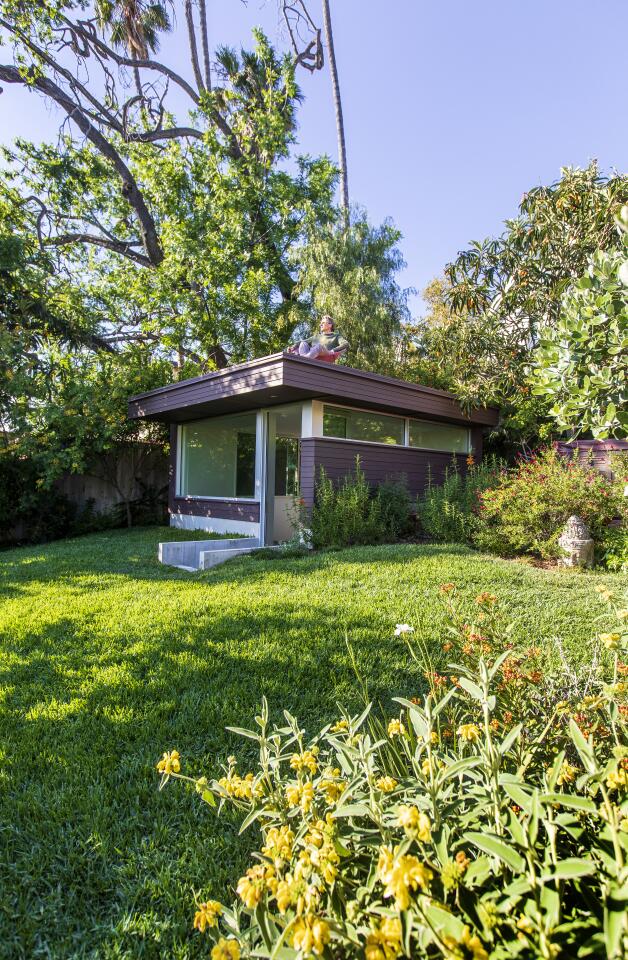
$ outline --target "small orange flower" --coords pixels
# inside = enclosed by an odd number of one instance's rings
[[[475,464],[475,460],[473,455],[469,454],[466,459],[467,466],[471,467]]]

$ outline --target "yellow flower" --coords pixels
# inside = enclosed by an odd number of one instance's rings
[[[459,727],[457,733],[460,738],[468,742],[476,742],[480,737],[480,730],[478,726],[472,722],[468,724],[464,724]]]
[[[292,884],[285,880],[281,880],[278,884],[276,895],[276,901],[280,913],[284,914],[291,905],[293,901],[293,893]]]
[[[342,732],[348,730],[349,725],[346,719],[342,718],[335,723],[331,728],[331,732],[334,733]]]
[[[213,948],[211,952],[211,960],[240,960],[240,949],[236,939],[226,939],[221,937],[218,942]]]
[[[335,804],[342,794],[346,786],[346,781],[340,778],[342,773],[339,768],[327,769],[328,778],[323,779],[319,782],[318,789],[324,793],[329,804]]]
[[[611,591],[607,587],[603,585],[595,585],[595,591],[599,593],[603,599],[607,600],[607,601],[611,599],[613,595]]]
[[[420,810],[415,806],[401,806],[399,811],[398,824],[403,827],[407,835],[418,838],[421,842],[428,843],[431,839],[431,822],[429,816]]]
[[[180,755],[178,751],[174,750],[170,752],[164,752],[162,759],[156,765],[157,770],[167,776],[173,773],[180,773]]]
[[[376,782],[376,786],[383,792],[391,792],[398,786],[398,782],[394,778],[390,776],[384,776],[379,778]]]
[[[384,917],[378,927],[374,928],[367,938],[365,948],[365,954],[366,960],[393,960],[401,954],[401,938],[402,934],[401,921],[395,917]]]
[[[300,806],[304,813],[309,812],[313,801],[314,789],[311,781],[307,781],[302,784],[291,784],[286,787],[285,793],[287,801],[290,806]]]
[[[433,876],[432,871],[424,865],[413,855],[401,855],[395,859],[390,848],[380,848],[380,855],[378,863],[378,875],[381,881],[385,886],[384,897],[394,897],[396,910],[406,910],[409,906],[411,893],[420,888],[426,890]]]
[[[621,768],[610,772],[606,780],[606,785],[609,790],[624,790],[628,788],[628,770]]]
[[[303,751],[301,754],[294,753],[290,760],[290,766],[297,771],[308,769],[312,774],[316,773],[318,767],[317,758],[319,748],[315,747],[310,750]]]
[[[621,635],[618,633],[607,633],[603,634],[600,634],[599,639],[602,644],[609,650],[614,650],[618,648],[621,640]]]
[[[222,905],[216,901],[211,900],[199,904],[198,909],[195,913],[194,918],[193,927],[203,933],[208,928],[217,926],[218,918],[222,913],[223,909]]]
[[[313,954],[321,955],[330,938],[330,928],[326,921],[312,914],[308,914],[302,917],[298,917],[292,931],[292,945],[306,956]]]
[[[260,797],[264,792],[262,783],[256,784],[254,774],[250,772],[246,774],[244,778],[240,777],[235,768],[236,761],[235,757],[229,756],[228,761],[230,767],[228,776],[220,778],[218,782],[222,789],[230,796],[240,799],[251,800],[255,797]]]
[[[425,758],[421,764],[421,770],[424,777],[429,777],[431,769],[431,764],[429,758]]]
[[[391,719],[388,725],[387,731],[389,737],[404,736],[406,731],[404,726],[402,722],[398,719]]]
[[[241,899],[249,909],[253,909],[261,900],[267,888],[272,894],[276,893],[278,886],[274,868],[265,864],[258,864],[248,870],[245,876],[240,878],[236,890]]]
[[[561,786],[573,782],[578,769],[566,762],[562,763],[557,780],[557,784]]]
[[[623,608],[617,610],[616,615],[618,619],[623,620],[628,619],[628,609]]]
[[[444,941],[445,945],[451,952],[450,957],[469,957],[473,960],[489,960],[489,956],[478,936],[472,933],[469,927],[465,925],[462,935],[458,940],[453,937],[445,937]]]
[[[285,860],[289,860],[291,856],[295,837],[291,829],[283,824],[280,828],[272,827],[268,830],[262,850],[262,854],[275,862]]]

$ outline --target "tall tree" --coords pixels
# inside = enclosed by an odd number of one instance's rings
[[[159,32],[170,30],[170,22],[167,10],[163,3],[150,0],[96,0],[95,9],[99,24],[109,30],[113,46],[124,47],[132,59],[139,60],[147,60],[150,53],[156,52],[159,46]],[[142,86],[138,66],[133,68],[137,94],[142,97]]]
[[[43,17],[40,5],[0,0],[0,30],[16,50],[16,63],[0,65],[0,78],[9,84],[21,83],[58,105],[68,118],[61,149],[19,143],[8,157],[31,214],[31,228],[43,247],[57,255],[59,266],[74,271],[83,288],[91,278],[90,292],[116,320],[111,323],[114,341],[142,338],[198,364],[200,370],[284,346],[302,315],[289,254],[313,223],[323,223],[333,216],[334,170],[327,159],[295,158],[296,173],[288,174],[280,164],[292,152],[299,94],[291,58],[279,58],[261,34],[254,51],[218,50],[219,74],[211,92],[198,65],[195,21],[187,21],[192,82],[163,61],[134,58],[106,44],[96,20],[85,21],[72,16],[73,4],[61,1]],[[139,69],[143,96],[128,96],[124,83],[125,71]],[[190,109],[177,118],[170,95],[173,86],[187,99]]]
[[[323,69],[324,64],[323,46],[321,40],[321,31],[316,25],[304,0],[280,0],[284,17],[295,55],[295,64],[300,65],[311,71]],[[336,58],[329,0],[322,0],[323,24],[326,45],[328,53],[338,144],[338,161],[340,189],[340,201],[346,220],[349,215],[349,198],[346,141],[342,103]]]
[[[348,215],[349,207],[349,199],[348,178],[345,131],[341,96],[335,52],[329,0],[322,0],[324,30],[328,53],[334,104],[338,145],[338,157],[340,180],[340,188],[341,204],[346,215]]]
[[[566,290],[584,274],[594,253],[617,248],[619,232],[616,219],[622,205],[628,202],[628,177],[624,175],[603,176],[594,162],[584,169],[564,168],[557,183],[532,189],[523,196],[517,217],[506,221],[503,235],[473,244],[446,267],[446,281],[443,291],[449,317],[444,323],[427,325],[423,339],[427,353],[441,351],[446,357],[451,379],[449,385],[466,404],[496,403],[503,408],[503,430],[511,437],[537,440],[550,404],[548,397],[532,395],[527,373],[542,328],[546,331],[557,327]]]
[[[305,247],[298,253],[300,264],[299,291],[308,298],[317,314],[329,313],[350,343],[350,363],[361,368],[393,373],[398,369],[398,357],[395,347],[404,324],[409,320],[408,299],[409,291],[400,287],[397,277],[398,271],[405,266],[399,247],[400,233],[388,220],[376,228],[370,224],[364,211],[353,207],[347,217],[312,232]]]

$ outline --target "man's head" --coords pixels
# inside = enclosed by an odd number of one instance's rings
[[[325,315],[321,318],[320,325],[320,332],[322,333],[329,334],[335,330],[335,325],[333,319],[329,315]]]

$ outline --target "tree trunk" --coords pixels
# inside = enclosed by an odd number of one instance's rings
[[[345,135],[342,106],[337,68],[334,49],[334,45],[330,11],[329,0],[322,0],[323,16],[325,39],[328,51],[330,71],[332,85],[337,132],[338,146],[338,162],[340,174],[340,191],[341,205],[345,214],[348,213],[349,205],[348,179]]]

